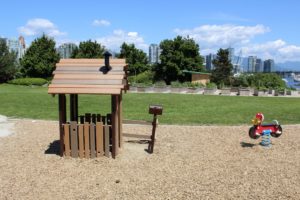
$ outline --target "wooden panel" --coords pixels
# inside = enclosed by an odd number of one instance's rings
[[[119,94],[121,93],[121,89],[117,89],[103,88],[49,88],[48,91],[49,94]]]
[[[100,70],[97,69],[85,71],[75,69],[73,70],[65,70],[62,68],[60,68],[54,71],[53,72],[54,76],[56,74],[93,74],[97,73],[104,74],[98,71]],[[123,69],[112,69],[114,70],[110,70],[107,74],[108,75],[123,75],[124,77],[125,73],[123,70]]]
[[[79,146],[79,156],[80,158],[84,158],[84,136],[83,132],[84,134],[83,128],[83,124],[82,124],[78,125],[78,127],[79,131],[78,129]]]
[[[104,150],[103,132],[103,123],[101,122],[97,122],[96,125],[96,151],[97,157],[102,156],[103,156]]]
[[[95,158],[96,156],[95,141],[95,124],[91,123],[93,124],[90,124],[90,144],[91,158]]]
[[[70,121],[71,135],[71,157],[77,158],[78,156],[78,142],[77,127],[77,123],[76,121],[72,121],[71,123]]]
[[[115,159],[118,154],[119,146],[119,136],[118,119],[118,109],[119,111],[118,96],[116,95],[112,95],[112,111],[111,115],[112,133],[112,155],[113,159],[114,157]]]
[[[90,158],[90,154],[89,139],[89,123],[87,122],[85,122],[84,127],[84,132],[85,148],[85,158]]]
[[[104,73],[100,71],[100,68],[104,66],[89,66],[75,65],[71,65],[69,66],[58,66],[55,71],[79,71],[90,72],[102,74]],[[117,72],[124,71],[124,67],[122,66],[112,66],[110,70],[106,73],[109,74],[111,72]]]
[[[109,126],[105,125],[104,128],[104,136],[105,144],[104,142],[105,150],[105,156],[108,157],[109,157],[109,148],[110,150],[109,145]]]
[[[90,80],[114,80],[123,79],[124,76],[122,75],[112,75],[104,74],[106,75],[100,74],[55,74],[54,77],[55,80],[63,79],[64,80],[72,80],[76,79],[83,80],[87,79]]]
[[[70,126],[69,124],[65,124],[63,125],[64,129],[64,140],[65,152],[65,156],[70,156]]]
[[[88,85],[86,84],[97,85],[121,85],[123,84],[123,80],[75,80],[77,79],[71,80],[64,80],[58,79],[60,80],[53,79],[52,82],[52,84],[80,84],[84,85],[82,84]]]
[[[83,58],[79,59],[60,59],[60,63],[75,63],[88,64],[86,63],[104,64],[105,60],[106,59],[86,59]],[[126,63],[126,59],[116,59],[110,58],[110,62],[111,66],[113,64],[122,63]]]
[[[121,89],[119,88],[124,88],[124,85],[87,85],[71,84],[51,84],[50,83],[49,88],[117,88]]]

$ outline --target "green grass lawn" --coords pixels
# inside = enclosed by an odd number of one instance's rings
[[[172,94],[138,94],[128,93],[123,95],[123,114],[126,119],[150,120],[151,116],[147,113],[149,104],[162,104],[164,108],[163,116],[159,117],[160,123],[167,124],[222,124],[227,125],[250,124],[252,119],[258,111],[264,113],[266,122],[270,122],[275,118],[282,124],[300,124],[300,98],[268,97],[251,97],[229,96],[216,96],[194,95]],[[29,87],[0,84],[0,114],[11,117],[24,118],[58,120],[58,96],[53,97],[47,93],[47,87]],[[87,112],[105,114],[110,112],[110,96],[100,95],[79,95],[79,114],[83,114]]]

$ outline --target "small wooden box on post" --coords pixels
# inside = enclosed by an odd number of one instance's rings
[[[48,93],[54,95],[58,94],[60,146],[60,156],[67,156],[85,158],[91,158],[110,155],[114,158],[119,154],[119,148],[122,148],[123,137],[122,132],[122,93],[128,89],[127,72],[127,66],[124,59],[111,59],[111,53],[105,52],[104,59],[62,59],[56,65],[55,71],[53,72],[54,76],[52,81],[48,88]],[[111,95],[111,113],[107,114],[85,113],[79,115],[78,104],[78,94]],[[69,112],[69,122],[67,119],[66,95],[70,95]]]

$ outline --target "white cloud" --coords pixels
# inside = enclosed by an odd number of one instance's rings
[[[205,25],[201,26],[191,29],[175,29],[174,32],[179,35],[192,37],[197,43],[198,41],[203,48],[216,48],[233,46],[237,44],[245,44],[249,43],[250,39],[251,39],[257,35],[263,34],[270,31],[269,28],[262,25],[250,26],[239,26],[226,24],[224,25]]]
[[[101,19],[102,20],[95,19],[97,20],[94,20],[92,24],[95,26],[109,26],[111,23],[109,21]]]
[[[41,18],[34,18],[36,19],[31,19],[27,22],[25,26],[22,26],[18,28],[19,33],[24,35],[27,36],[36,36],[41,34],[44,33],[52,37],[53,37],[65,35],[67,34],[64,32],[59,31],[55,24],[53,24],[50,20]]]
[[[250,44],[246,46],[242,47],[243,54],[248,56],[249,55],[256,55],[261,58],[266,59],[270,58],[275,60],[276,62],[295,61],[300,61],[300,46],[290,45],[288,44],[284,41],[280,39],[279,40],[271,41],[259,44]]]
[[[241,49],[245,57],[252,55],[255,55],[263,59],[273,59],[277,62],[294,61],[300,61],[300,46],[293,45],[289,44],[282,39],[278,39],[273,41],[269,41],[261,43],[253,43],[254,39],[259,35],[265,34],[271,31],[270,28],[263,25],[247,26],[239,26],[226,24],[224,25],[205,25],[193,28],[194,29],[175,29],[174,32],[179,35],[186,36],[194,39],[200,46],[201,54],[206,55],[210,53],[216,53],[219,48],[226,48],[231,47],[235,48],[237,53]]]
[[[112,35],[110,35],[96,39],[97,41],[98,42],[105,46],[109,49],[118,51],[123,42],[125,42],[129,44],[135,44],[136,48],[143,49],[141,50],[147,51],[145,50],[149,47],[148,46],[144,41],[143,37],[138,34],[138,32],[128,32],[118,29],[120,30],[114,30]]]

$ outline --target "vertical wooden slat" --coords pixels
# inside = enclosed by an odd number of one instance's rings
[[[85,122],[91,123],[91,113],[85,113]]]
[[[96,124],[96,114],[92,114],[92,123]]]
[[[109,157],[109,127],[110,126],[106,125],[104,127],[104,133],[105,145],[104,143],[105,149],[105,156],[108,157]]]
[[[107,124],[106,120],[106,116],[102,116],[102,121],[104,125]]]
[[[65,124],[63,125],[64,129],[64,136],[65,156],[70,156],[70,126],[69,124]]]
[[[106,116],[106,121],[108,125],[111,125],[112,123],[112,114],[108,113]]]
[[[86,122],[84,124],[84,132],[85,148],[85,158],[90,158],[89,138],[89,124],[90,123]]]
[[[77,123],[76,121],[72,121],[71,123],[70,121],[71,135],[71,157],[77,158],[78,156],[78,140],[77,127]]]
[[[78,125],[78,130],[79,128],[78,132],[79,146],[79,156],[80,158],[84,158],[84,136],[83,132],[84,134],[83,128],[83,124],[79,124],[81,125]]]
[[[97,122],[101,122],[102,121],[101,114],[97,114],[96,119],[97,117]]]
[[[84,116],[81,115],[79,118],[80,118],[80,124],[84,124]]]
[[[60,141],[60,156],[63,156],[64,152],[64,135],[63,124],[66,123],[66,96],[64,94],[60,94],[58,95],[59,111],[59,125]]]
[[[103,123],[101,122],[97,122],[96,125],[96,151],[97,157],[102,156],[103,156],[103,152],[104,148],[103,150],[104,145],[103,142],[104,144],[103,137]]]
[[[90,146],[91,154],[91,158],[95,158],[96,157],[95,144],[95,125],[96,124],[92,123],[90,125]]]

